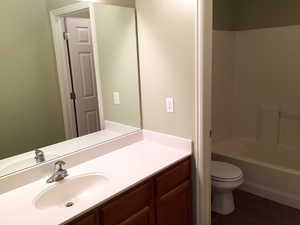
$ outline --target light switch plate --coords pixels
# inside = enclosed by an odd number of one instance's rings
[[[175,112],[174,111],[174,99],[171,97],[167,97],[166,100],[166,112],[171,113]]]
[[[120,103],[120,96],[119,92],[113,92],[113,101],[115,105],[119,105]]]

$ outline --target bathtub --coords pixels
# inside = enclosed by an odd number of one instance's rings
[[[258,143],[254,141],[244,140],[230,140],[212,144],[213,159],[228,162],[239,166],[243,171],[245,178],[245,182],[240,188],[240,189],[268,199],[296,208],[300,209],[300,150],[296,148],[289,148],[282,146],[271,146]]]

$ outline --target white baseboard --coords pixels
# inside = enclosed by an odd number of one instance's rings
[[[250,193],[273,201],[281,204],[289,206],[295,208],[300,209],[300,196],[296,195],[290,194],[276,190],[273,189],[268,187],[256,184],[249,182],[245,182],[239,189]]]

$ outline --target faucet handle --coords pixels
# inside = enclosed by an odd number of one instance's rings
[[[39,149],[35,149],[34,152],[35,150],[35,156],[36,158],[45,154],[44,153],[43,151]]]
[[[36,149],[34,150],[36,155],[41,153],[43,152],[39,149]]]
[[[67,164],[63,161],[59,161],[55,162],[54,166],[55,164],[55,169],[56,171],[63,170],[63,166]]]
[[[56,182],[62,180],[66,177],[68,176],[68,174],[67,170],[62,167],[66,164],[64,161],[58,161],[54,163],[54,174],[45,182],[50,183]]]

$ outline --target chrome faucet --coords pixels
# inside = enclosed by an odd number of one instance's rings
[[[36,149],[35,152],[35,159],[36,163],[40,163],[45,162],[45,157],[44,152],[38,149]]]
[[[66,164],[64,161],[57,161],[54,165],[55,169],[54,167],[54,173],[49,179],[48,178],[46,182],[49,183],[57,182],[63,180],[66,176],[67,178],[68,174],[67,170],[62,167]]]

